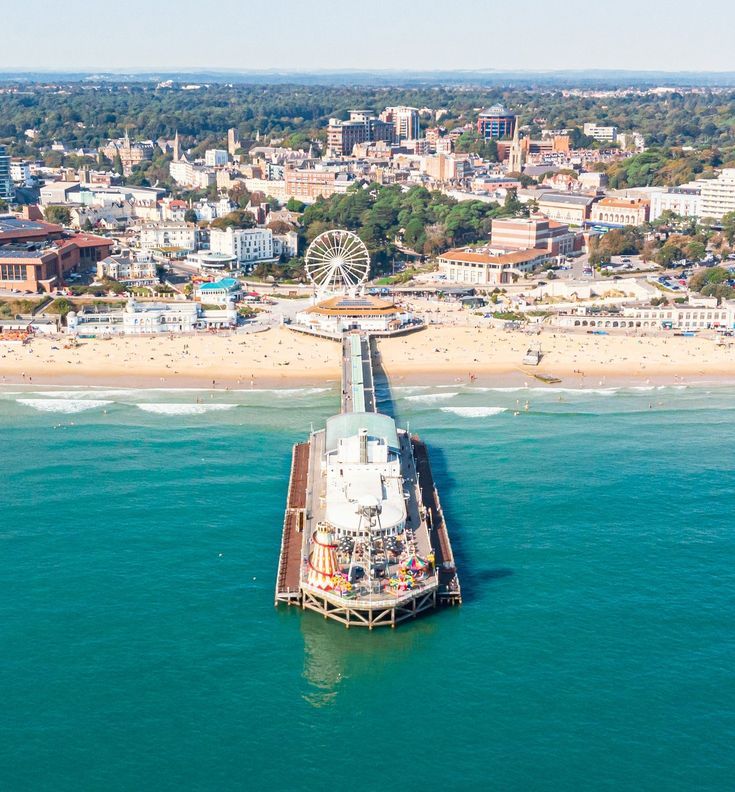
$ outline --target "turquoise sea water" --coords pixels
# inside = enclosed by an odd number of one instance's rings
[[[0,430],[4,449],[0,482],[0,787],[4,790],[313,790],[336,789],[661,790],[730,790],[735,784],[735,505],[735,390],[727,388],[602,389],[584,393],[556,389],[486,390],[461,387],[395,389],[394,413],[428,442],[459,565],[466,603],[394,631],[359,632],[292,609],[273,609],[273,593],[291,445],[337,408],[337,390],[226,393],[71,389],[0,393]]]

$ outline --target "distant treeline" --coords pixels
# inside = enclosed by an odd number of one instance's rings
[[[566,95],[557,89],[530,89],[460,86],[382,87],[285,84],[216,84],[194,90],[157,89],[149,83],[121,84],[73,83],[54,86],[22,83],[17,93],[0,92],[0,138],[16,153],[48,145],[55,139],[79,147],[94,147],[110,137],[120,137],[128,126],[132,136],[146,138],[171,137],[177,129],[189,144],[211,136],[223,141],[227,128],[237,126],[245,139],[254,135],[283,136],[298,134],[320,137],[331,116],[346,117],[348,110],[357,108],[379,112],[386,106],[400,104],[445,111],[439,122],[449,127],[474,120],[479,109],[500,101],[520,115],[521,123],[531,125],[532,131],[548,128],[579,128],[587,121],[618,126],[621,131],[641,131],[650,146],[727,146],[735,144],[735,91],[592,97]],[[38,138],[27,146],[23,132],[30,127],[38,130]],[[426,126],[436,122],[429,114],[422,120]]]

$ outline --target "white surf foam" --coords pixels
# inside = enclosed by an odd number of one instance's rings
[[[24,399],[17,399],[17,403],[30,407],[43,412],[54,412],[72,414],[92,409],[100,408],[113,403],[107,400],[75,399],[48,399],[26,398]]]
[[[507,411],[507,408],[501,407],[440,407],[442,412],[452,413],[462,417],[473,418],[487,417],[499,414]]]
[[[229,410],[236,407],[236,404],[199,404],[177,403],[139,403],[134,406],[146,412],[164,415],[200,415],[208,412]]]
[[[34,395],[42,396],[48,398],[59,399],[57,398],[66,399],[72,397],[76,399],[88,399],[97,400],[101,398],[106,399],[113,399],[119,397],[131,396],[129,395],[135,391],[127,390],[116,389],[112,390],[102,390],[80,391],[65,390],[47,391],[34,391]]]
[[[418,402],[429,403],[451,399],[459,395],[458,392],[448,392],[444,393],[423,394],[404,396],[405,400]]]

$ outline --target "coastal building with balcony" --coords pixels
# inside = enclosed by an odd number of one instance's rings
[[[197,249],[199,240],[199,230],[195,224],[182,222],[169,221],[165,222],[146,224],[140,230],[140,248],[147,253],[157,252],[162,254],[166,257],[173,257],[179,254],[184,255]]]
[[[79,312],[72,311],[67,316],[67,332],[72,335],[146,335],[162,333],[185,333],[200,330],[235,328],[237,321],[237,313],[233,307],[210,310],[204,309],[200,303],[179,301],[170,303],[154,302],[138,302],[131,298],[123,308],[114,308],[91,306],[82,307]]]
[[[140,286],[153,285],[159,281],[156,268],[156,263],[148,257],[137,258],[128,253],[124,254],[109,256],[97,264],[97,279],[108,278],[130,286]]]
[[[468,248],[451,250],[438,256],[440,269],[450,282],[472,285],[478,287],[493,287],[514,283],[526,273],[531,272],[549,260],[550,254],[544,250],[539,249],[505,252],[487,247],[485,248]]]
[[[212,229],[210,236],[210,252],[233,258],[242,269],[250,270],[260,261],[272,260],[275,256],[273,234],[270,228],[261,228],[237,229],[230,227],[226,229]]]

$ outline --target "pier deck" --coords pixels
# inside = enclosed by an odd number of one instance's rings
[[[305,518],[310,449],[310,442],[295,444],[293,449],[291,474],[284,522],[276,591],[276,602],[283,601],[287,602],[300,599],[300,587],[301,565]]]
[[[416,436],[412,436],[411,440],[415,462],[421,490],[422,504],[425,510],[431,544],[435,551],[436,563],[439,575],[439,600],[448,604],[461,604],[461,590],[457,574],[455,561],[438,493],[433,478],[426,445]]]
[[[318,589],[307,582],[304,560],[309,558],[311,538],[316,527],[326,517],[326,477],[322,474],[325,451],[325,430],[313,431],[308,442],[295,445],[284,521],[275,600],[318,612],[349,627],[394,626],[440,604],[461,604],[461,593],[453,554],[438,493],[435,486],[426,445],[417,437],[397,428],[400,448],[400,465],[406,503],[406,534],[411,533],[415,552],[422,558],[434,557],[433,567],[413,589],[398,594],[384,591],[377,583],[374,589],[356,584],[349,599],[331,590]],[[370,336],[351,331],[342,337],[342,374],[341,413],[377,413]]]

